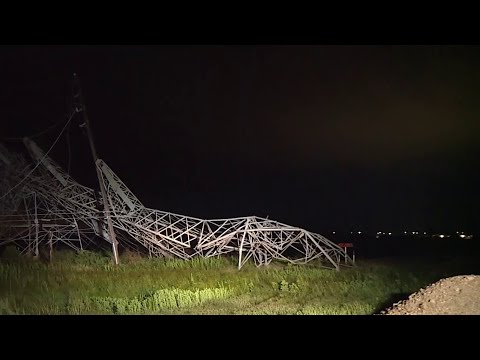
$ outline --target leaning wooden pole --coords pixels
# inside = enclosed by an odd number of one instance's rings
[[[97,164],[98,157],[97,154],[89,121],[84,103],[82,97],[79,79],[77,75],[73,73],[74,81],[74,87],[77,86],[77,92],[73,94],[76,108],[76,111],[83,113],[84,121],[83,125],[86,129],[87,133],[98,179],[103,202],[104,212],[106,220],[108,225],[109,235],[112,245],[114,265],[119,265],[118,245],[110,215],[110,209],[106,192],[101,172]]]

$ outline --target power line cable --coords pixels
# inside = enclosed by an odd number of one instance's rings
[[[3,199],[16,188],[22,184],[36,169],[47,156],[56,144],[60,138],[66,128],[69,124],[76,112],[74,111],[64,126],[54,142],[50,148],[44,155],[32,170],[18,183],[14,186],[5,194],[0,198],[1,201]]]

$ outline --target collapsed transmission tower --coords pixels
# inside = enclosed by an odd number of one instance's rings
[[[152,257],[173,257],[187,260],[197,257],[210,257],[228,254],[238,256],[238,270],[250,259],[258,266],[268,264],[275,259],[296,264],[305,264],[316,259],[320,260],[320,266],[339,270],[341,266],[353,266],[354,262],[339,246],[321,235],[275,221],[254,216],[208,220],[175,214],[145,207],[105,162],[94,155],[96,169],[102,190],[100,194],[76,181],[57,164],[30,139],[24,138],[24,144],[33,161],[29,162],[19,154],[11,152],[0,143],[0,246],[15,244],[22,252],[38,256],[41,247],[49,248],[50,256],[56,244],[63,244],[77,251],[96,244],[95,239],[101,239],[100,244],[109,244],[115,250],[116,240],[121,247],[142,252]]]
[[[321,259],[326,267],[352,266],[353,262],[340,247],[321,235],[296,227],[256,216],[207,220],[171,213],[145,207],[103,160],[98,159],[96,165],[100,173],[109,207],[113,228],[121,246],[143,252],[151,256],[175,257],[187,260],[196,256],[209,257],[232,253],[237,254],[239,270],[250,258],[258,265],[265,265],[276,259],[303,265],[315,259]],[[98,237],[111,244],[112,240],[104,221],[105,215],[97,206],[98,196],[93,189],[79,184],[45,153],[31,139],[25,139],[24,143],[34,161],[29,165],[20,155],[9,152],[4,146],[0,146],[1,194],[5,194],[0,211],[0,245],[15,243],[22,251],[38,255],[39,244],[43,243],[51,247],[59,241],[78,251]],[[23,180],[21,186],[13,187]],[[31,174],[25,178],[30,169]]]

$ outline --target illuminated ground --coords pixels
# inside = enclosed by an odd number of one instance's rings
[[[54,253],[53,262],[49,263],[17,256],[13,249],[6,249],[0,262],[0,313],[5,314],[371,314],[378,313],[402,298],[442,278],[472,272],[478,263],[475,258],[432,259],[428,261],[417,259],[385,259],[373,261],[359,261],[358,268],[338,271],[318,268],[315,263],[304,266],[288,265],[277,263],[258,268],[249,263],[238,272],[234,258],[200,258],[189,261],[140,258],[131,254],[123,254],[120,267],[113,267],[110,256],[87,252],[78,255],[66,251]]]

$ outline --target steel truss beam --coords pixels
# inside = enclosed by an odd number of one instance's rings
[[[247,261],[253,261],[257,266],[266,265],[275,259],[296,264],[303,264],[319,259],[324,267],[338,269],[342,266],[353,266],[353,261],[339,246],[319,234],[271,220],[254,216],[224,219],[206,220],[147,208],[108,166],[103,160],[99,159],[96,164],[101,173],[110,207],[112,221],[119,243],[125,247],[137,249],[152,256],[175,257],[187,260],[197,256],[208,257],[232,254],[238,255],[238,269],[242,268]],[[55,244],[60,242],[78,251],[95,235],[111,243],[105,223],[105,215],[98,205],[102,203],[101,195],[77,182],[50,158],[31,140],[25,139],[24,143],[33,159],[37,168],[16,191],[11,191],[0,211],[0,245],[12,242],[23,245],[22,251],[38,253],[39,244]],[[5,194],[22,179],[26,162],[18,161],[18,156],[10,153],[0,146],[1,192]]]

